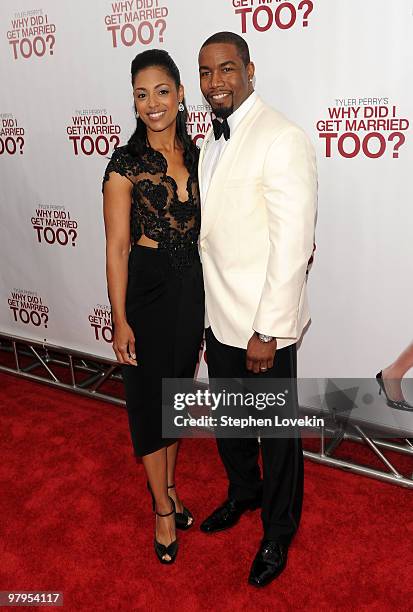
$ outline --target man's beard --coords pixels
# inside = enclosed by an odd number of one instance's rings
[[[234,111],[233,102],[232,102],[231,106],[226,108],[222,107],[223,108],[214,109],[211,104],[211,107],[213,112],[215,116],[216,117],[224,120],[228,118]]]

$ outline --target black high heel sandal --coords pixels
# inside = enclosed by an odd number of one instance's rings
[[[155,535],[154,542],[154,549],[157,556],[159,560],[162,564],[171,564],[175,561],[178,550],[178,543],[177,538],[167,546],[162,544],[157,541]],[[175,504],[172,498],[169,498],[171,502],[173,508],[171,512],[165,514],[161,514],[155,511],[155,514],[159,517],[166,517],[170,516],[175,513]],[[170,559],[164,559],[165,555],[169,555]]]
[[[186,530],[190,528],[194,523],[194,519],[192,514],[184,505],[183,512],[179,513],[175,512],[175,520],[176,528],[182,530]],[[147,487],[152,499],[152,510],[155,511],[155,499],[152,491],[150,485],[149,481],[147,481]],[[175,488],[175,484],[166,486],[168,489]],[[189,524],[188,522],[191,518],[192,520]]]
[[[175,517],[175,521],[177,529],[185,530],[189,529],[194,524],[194,519],[192,513],[183,505],[183,512],[179,513],[176,512]],[[175,488],[175,484],[171,484],[173,485],[168,485],[167,489]]]
[[[397,401],[390,398],[386,390],[382,374],[382,370],[376,374],[376,379],[379,386],[379,396],[383,392],[386,398],[386,402],[389,407],[395,408],[401,410],[413,410],[413,406],[409,405],[407,401],[403,400]]]

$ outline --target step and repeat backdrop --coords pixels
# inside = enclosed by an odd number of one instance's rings
[[[105,251],[101,183],[108,158],[117,146],[125,143],[135,127],[129,63],[138,52],[150,48],[168,49],[181,70],[189,113],[188,130],[200,146],[211,119],[198,85],[197,56],[201,43],[215,31],[230,30],[246,37],[256,66],[256,89],[262,98],[305,129],[317,149],[319,173],[319,205],[315,261],[308,280],[313,319],[300,348],[300,375],[308,377],[371,376],[397,356],[413,339],[413,279],[412,78],[413,3],[407,0],[169,0],[59,0],[2,0],[0,8],[0,116],[1,222],[0,331],[111,358],[111,317],[105,278]]]

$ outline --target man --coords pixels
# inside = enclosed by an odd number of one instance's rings
[[[316,167],[313,149],[304,133],[280,114],[263,103],[253,89],[254,65],[250,60],[248,45],[239,35],[222,31],[210,37],[203,45],[199,54],[200,85],[204,96],[211,106],[216,118],[205,138],[200,157],[199,175],[202,206],[200,245],[204,274],[206,305],[206,345],[210,378],[252,377],[296,379],[296,343],[309,319],[306,292],[306,274],[308,261],[312,254],[316,205]],[[257,439],[217,439],[218,449],[229,479],[228,499],[202,523],[201,530],[210,533],[229,528],[236,524],[244,512],[261,506],[264,537],[251,567],[249,582],[257,587],[266,585],[284,570],[288,548],[300,520],[303,489],[303,458],[300,438],[261,438],[263,477],[261,481],[258,463],[259,445]]]

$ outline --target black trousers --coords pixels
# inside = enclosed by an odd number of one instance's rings
[[[246,501],[262,494],[262,510],[261,514],[265,538],[276,540],[289,544],[298,527],[302,510],[304,469],[301,440],[298,434],[293,438],[261,438],[260,444],[256,438],[235,439],[231,438],[217,438],[217,446],[229,480],[228,497],[241,501]],[[259,374],[253,374],[246,369],[246,350],[222,344],[218,341],[209,327],[206,331],[206,345],[209,374],[210,378],[240,378],[257,377],[296,379],[297,373],[296,344],[277,350],[273,368]],[[258,463],[260,445],[261,450],[263,470],[262,480]],[[298,405],[296,401],[293,410],[297,413]]]

